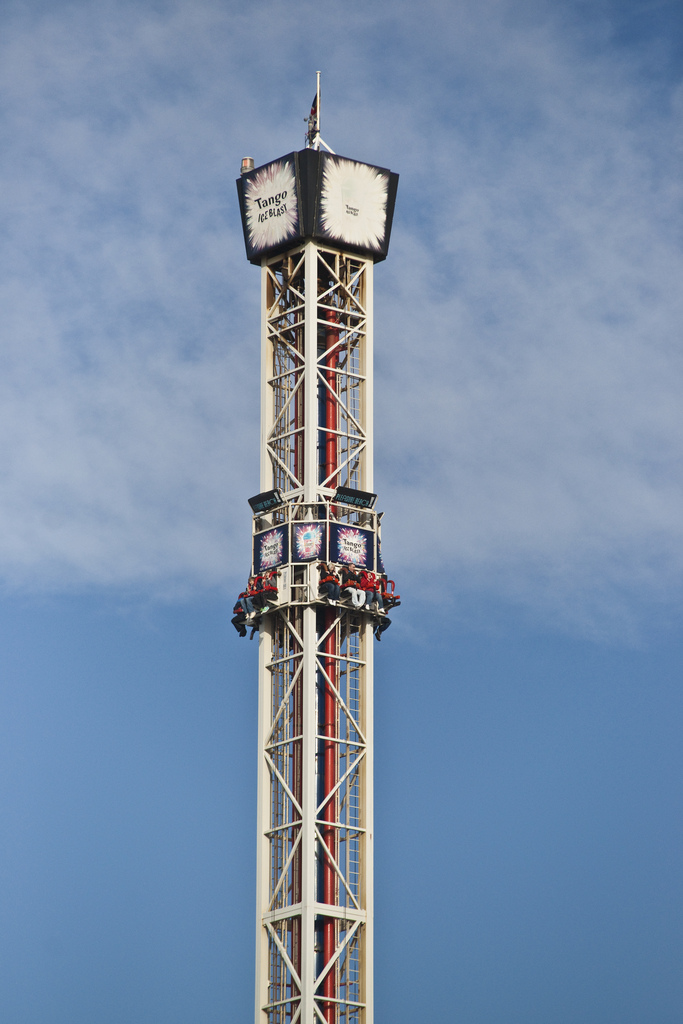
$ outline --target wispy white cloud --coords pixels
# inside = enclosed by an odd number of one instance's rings
[[[228,215],[235,185],[221,126],[210,109],[215,95],[191,81],[198,34],[211,50],[210,17],[195,17],[195,50],[182,52],[192,37],[187,17],[114,8],[98,23],[87,10],[69,7],[19,26],[6,37],[6,144],[2,166],[5,232],[1,255],[4,326],[1,350],[0,419],[4,439],[0,459],[4,498],[0,506],[0,555],[5,579],[16,585],[142,584],[150,586],[221,584],[237,554],[231,541],[235,491],[242,496],[257,481],[257,408],[248,395],[257,393],[258,342],[250,339],[238,298],[247,277],[235,218]],[[249,326],[255,339],[256,308]]]
[[[680,589],[682,558],[680,454],[681,302],[680,189],[675,168],[681,144],[666,101],[655,102],[651,90],[622,52],[588,56],[564,43],[550,28],[509,32],[503,60],[496,31],[489,30],[497,61],[472,72],[465,107],[428,119],[433,141],[420,150],[424,162],[408,169],[422,198],[423,223],[399,226],[387,271],[392,301],[380,305],[380,448],[389,456],[378,469],[400,529],[395,556],[435,570],[461,593],[495,593],[592,630],[632,623],[635,608],[651,600],[668,602]],[[442,542],[435,548],[432,509],[443,526]],[[421,509],[430,521],[429,530],[414,529]],[[491,117],[486,103],[497,87],[498,98]]]
[[[388,515],[384,541],[393,566],[417,587],[438,569],[459,594],[490,594],[579,625],[637,617],[639,604],[671,599],[681,581],[681,494],[676,472],[681,430],[680,87],[658,56],[666,47],[654,25],[646,47],[618,43],[608,9],[591,24],[545,4],[489,3],[430,4],[426,17],[412,5],[294,4],[257,3],[248,8],[210,2],[158,5],[63,6],[6,18],[0,62],[2,154],[0,409],[0,567],[10,586],[137,585],[154,589],[220,585],[246,567],[248,539],[245,495],[257,487],[258,274],[244,259],[233,184],[243,154],[262,162],[301,146],[316,66],[323,69],[323,135],[339,152],[396,169],[401,177],[391,256],[377,272],[377,476]]]

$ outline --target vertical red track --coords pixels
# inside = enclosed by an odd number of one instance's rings
[[[294,744],[292,773],[293,777],[293,792],[300,806],[303,806],[302,749],[302,741],[300,740]],[[302,736],[303,730],[303,681],[300,676],[294,688],[293,701],[294,735]],[[302,891],[302,872],[301,849],[300,846],[294,856],[292,874],[292,904],[301,901]],[[301,917],[292,919],[292,961],[297,972],[301,977]],[[291,996],[295,997],[300,994],[297,986],[292,981]],[[300,817],[299,819],[299,828],[303,827]],[[296,832],[292,839],[296,840]]]
[[[300,388],[294,399],[294,433],[293,471],[295,479],[302,485],[304,460],[303,446],[304,430],[304,391]],[[303,806],[303,759],[302,740],[294,743],[292,773],[295,799]],[[294,734],[301,736],[303,732],[303,683],[301,677],[294,686],[293,701]],[[296,971],[301,977],[301,917],[293,919],[291,923],[292,933],[291,940],[292,961]],[[292,874],[292,903],[300,902],[302,892],[302,870],[301,847],[293,857]],[[303,374],[305,336],[302,327],[295,334],[295,347],[301,355],[301,364],[294,363],[294,369]],[[300,994],[296,985],[292,981],[291,994],[292,998]],[[293,374],[295,386],[297,381],[297,371]],[[285,478],[284,483],[285,488],[289,486]],[[276,372],[275,365],[272,372]]]
[[[299,482],[299,485],[303,485],[303,469],[304,459],[303,452],[305,419],[304,414],[304,392],[301,387],[294,397],[295,411],[294,460],[293,470],[295,479]],[[297,367],[300,373],[303,373],[304,357],[304,334],[302,328],[297,333],[297,349],[301,354],[302,359],[301,364]],[[294,383],[296,387],[298,374],[294,373]]]
[[[326,680],[324,704],[324,741],[323,748],[325,796],[330,794],[336,783],[337,754],[335,741],[336,733],[336,699],[330,686]],[[323,827],[322,832],[325,845],[333,857],[336,851],[336,830],[333,824],[336,818],[336,800],[333,795],[323,809],[322,819],[332,824]],[[336,647],[336,629],[332,628],[324,644],[325,657],[324,662],[325,671],[329,679],[336,683],[337,672]],[[335,921],[333,917],[323,918],[323,949],[325,966],[334,955],[336,946]],[[331,864],[326,860],[323,866],[323,903],[330,905],[336,904],[336,876]],[[335,996],[335,971],[333,967],[323,982],[323,996],[333,1000]],[[336,1011],[334,1002],[324,1002],[323,1013],[328,1024],[336,1022]],[[326,609],[325,614],[325,630],[330,629],[335,619],[334,609]]]
[[[337,393],[337,370],[339,354],[337,345],[339,338],[339,331],[337,315],[333,310],[326,310],[326,319],[328,323],[325,334],[326,365],[327,369],[325,374],[327,385],[325,396],[325,465],[324,478],[328,488],[337,486],[336,472],[338,467],[338,409],[336,397]]]
[[[324,478],[327,487],[337,486],[338,452],[338,434],[337,378],[339,329],[337,314],[332,310],[326,310],[327,327],[325,333],[326,366],[325,419],[325,447]],[[325,685],[324,732],[324,796],[330,795],[337,781],[336,719],[337,715],[336,698],[327,681]],[[337,680],[336,637],[337,629],[331,628],[335,619],[334,609],[327,609],[325,615],[325,631],[331,629],[324,645],[324,665],[327,676],[336,686]],[[336,919],[328,916],[323,923],[323,958],[326,966],[334,955],[336,947]],[[330,905],[336,905],[336,876],[332,865],[326,860],[323,867],[323,903]],[[336,997],[335,968],[331,968],[323,983],[323,996],[330,1001]],[[336,828],[331,824],[323,827],[323,836],[326,847],[336,859]],[[333,823],[336,819],[336,797],[330,797],[323,810],[323,821]],[[323,1013],[328,1024],[335,1024],[337,1019],[336,1004],[326,1000],[323,1004]]]

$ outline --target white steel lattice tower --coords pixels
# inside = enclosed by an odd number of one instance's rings
[[[373,882],[373,636],[387,626],[386,608],[396,601],[390,580],[374,604],[360,591],[343,591],[336,602],[318,588],[324,572],[363,572],[381,586],[380,514],[374,511],[372,431],[372,292],[374,263],[386,257],[398,177],[391,172],[324,153],[314,146],[259,168],[246,161],[238,185],[248,259],[261,265],[261,493],[249,501],[254,511],[251,600],[235,626],[259,628],[259,715],[256,1024],[373,1024]]]

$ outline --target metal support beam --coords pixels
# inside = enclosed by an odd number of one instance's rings
[[[282,572],[278,604],[263,616],[259,639],[259,712],[256,1024],[373,1024],[372,976],[372,617],[346,604],[331,606],[319,596],[315,563],[301,564],[291,558]],[[308,242],[262,263],[261,490],[279,488],[288,504],[259,518],[261,531],[310,519],[330,529],[345,525],[375,536],[379,526],[375,513],[332,505],[337,486],[372,489],[372,261]]]

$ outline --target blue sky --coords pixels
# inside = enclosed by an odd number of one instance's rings
[[[376,273],[376,485],[385,516],[383,550],[405,600],[377,653],[377,1014],[395,1024],[437,1019],[474,1024],[667,1024],[680,1021],[682,536],[681,465],[683,10],[674,2],[348,2],[36,3],[6,3],[0,13],[0,435],[0,654],[3,946],[0,1009],[7,1024],[191,1024],[249,1019],[252,1011],[256,650],[232,632],[228,610],[249,566],[249,496],[258,489],[258,272],[245,260],[234,182],[245,154],[262,163],[301,146],[318,68],[323,74],[323,137],[339,153],[392,168],[401,175],[391,251]]]

